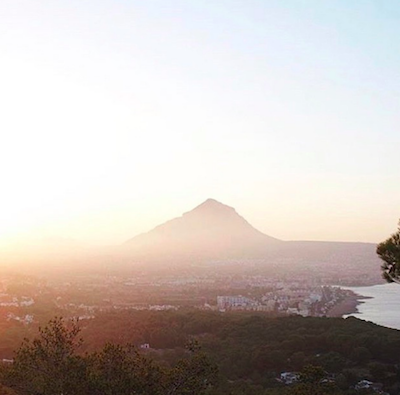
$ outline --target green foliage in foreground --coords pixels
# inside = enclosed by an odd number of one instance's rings
[[[383,384],[385,391],[396,395],[400,394],[400,331],[386,328],[351,317],[346,319],[332,318],[301,317],[297,316],[274,318],[263,314],[238,312],[226,313],[193,310],[160,312],[144,311],[124,311],[105,313],[86,323],[82,334],[89,349],[97,349],[107,341],[114,343],[132,342],[136,344],[149,343],[154,350],[149,353],[157,361],[173,366],[181,357],[184,344],[191,339],[196,339],[202,344],[202,350],[218,366],[220,374],[219,394],[246,395],[274,394],[284,394],[289,390],[275,379],[284,371],[298,372],[308,365],[321,366],[325,371],[334,375],[338,387],[345,392],[364,379]]]
[[[53,319],[49,325],[41,329],[36,339],[24,342],[15,354],[14,363],[3,367],[0,382],[11,389],[18,395],[224,395],[315,395],[362,394],[354,389],[355,383],[365,379],[382,384],[384,390],[393,395],[400,394],[400,332],[352,318],[347,319],[290,317],[272,318],[257,314],[222,314],[214,312],[186,311],[169,312],[125,311],[101,315],[97,318],[86,322],[82,333],[75,322]],[[287,387],[276,379],[282,371],[300,372],[300,381]],[[140,354],[133,345],[123,345],[129,342],[135,344],[150,342],[152,349]],[[0,395],[8,394],[5,389],[0,388]],[[78,338],[81,333],[85,341]]]
[[[378,244],[377,249],[377,253],[380,258],[383,262],[382,266],[381,266],[383,277],[387,282],[395,282],[400,283],[400,220],[399,222],[398,231],[390,236],[387,240]]]
[[[205,394],[215,385],[217,374],[217,369],[197,347],[191,346],[187,353],[186,357],[182,359],[172,368],[162,367],[151,360],[138,353],[133,346],[107,344],[101,351],[81,356],[77,352],[82,341],[77,338],[79,329],[76,323],[71,323],[68,328],[60,318],[50,321],[48,326],[40,330],[39,337],[31,342],[25,341],[16,353],[13,364],[3,367],[2,374],[2,383],[11,388],[19,395],[138,395],[174,395]]]

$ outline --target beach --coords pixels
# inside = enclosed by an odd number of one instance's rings
[[[354,314],[359,313],[358,306],[363,303],[363,299],[369,299],[369,297],[362,296],[352,292],[343,299],[333,306],[329,310],[326,314],[326,316],[331,317],[341,317],[345,315]]]

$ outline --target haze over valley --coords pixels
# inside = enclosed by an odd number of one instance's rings
[[[306,241],[284,241],[262,233],[256,229],[231,207],[212,199],[208,199],[182,216],[168,221],[147,232],[136,236],[118,245],[98,246],[89,246],[76,240],[50,239],[40,247],[36,244],[24,246],[23,250],[3,252],[2,260],[8,267],[18,264],[30,272],[46,267],[47,273],[76,270],[83,272],[99,273],[105,270],[129,272],[140,269],[146,271],[161,270],[166,273],[175,273],[180,269],[197,271],[206,270],[222,270],[247,271],[254,270],[258,273],[266,272],[287,276],[292,272],[301,275],[319,278],[331,284],[366,285],[380,282],[379,261],[375,253],[376,245],[371,243]],[[358,268],[363,265],[362,274]]]
[[[398,395],[400,391],[400,321],[396,312],[400,298],[400,268],[399,179],[400,5],[394,1],[206,0],[94,0],[1,0],[0,9],[0,395]]]

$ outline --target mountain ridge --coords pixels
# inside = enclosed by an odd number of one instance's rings
[[[157,226],[148,232],[136,236],[126,241],[123,245],[144,254],[152,253],[148,249],[154,249],[161,253],[184,255],[216,256],[221,254],[226,257],[243,256],[247,254],[253,255],[254,250],[264,249],[269,245],[282,242],[282,241],[267,235],[253,227],[250,223],[237,213],[235,209],[214,199],[209,199],[180,216]]]

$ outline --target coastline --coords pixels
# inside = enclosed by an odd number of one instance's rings
[[[326,315],[328,317],[342,317],[345,315],[359,313],[358,306],[363,303],[365,299],[370,299],[371,297],[362,296],[355,293],[351,292],[336,304],[330,308]]]

